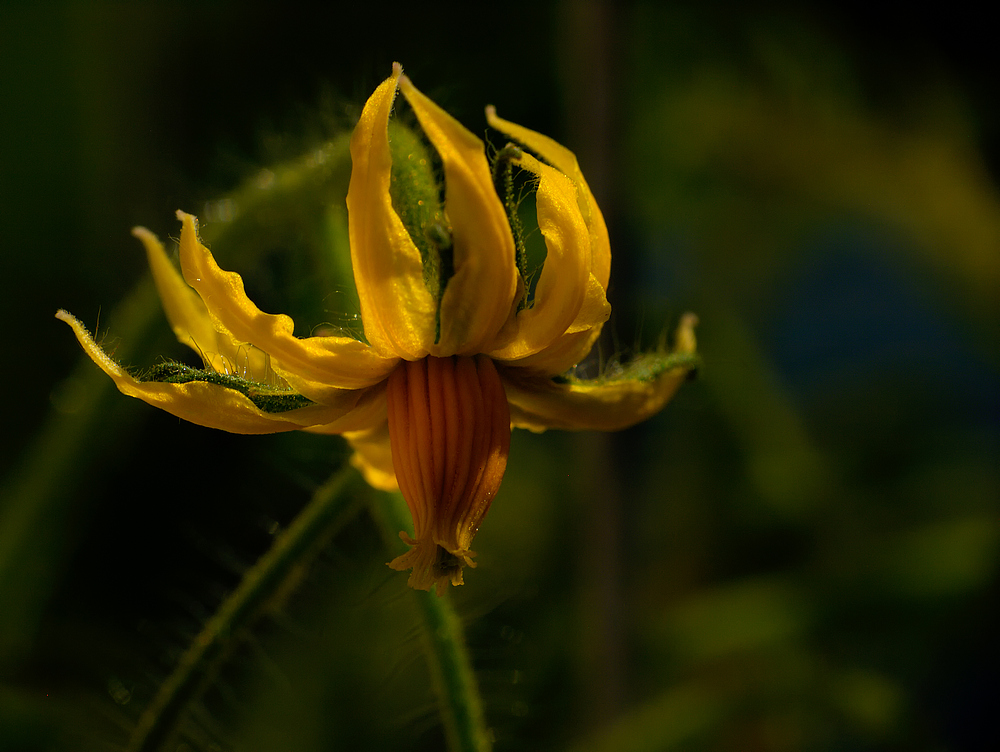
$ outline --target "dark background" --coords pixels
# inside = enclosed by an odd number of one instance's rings
[[[685,309],[699,313],[703,370],[662,415],[616,436],[516,434],[505,485],[476,542],[480,566],[455,593],[498,750],[822,749],[988,750],[995,743],[998,521],[1000,232],[996,63],[986,21],[956,5],[934,14],[854,5],[567,3],[511,3],[473,11],[458,6],[141,3],[8,4],[0,7],[0,211],[6,248],[0,255],[5,351],[0,523],[0,750],[113,749],[224,594],[348,453],[340,440],[301,435],[238,437],[189,426],[113,391],[52,314],[66,307],[142,366],[184,354],[143,285],[144,257],[128,230],[137,223],[176,238],[178,207],[205,216],[214,200],[351,127],[365,99],[398,59],[418,86],[479,134],[484,105],[573,147],[608,219],[614,256],[610,300],[616,311],[599,352],[604,362],[654,344]],[[239,749],[438,749],[442,740],[401,578],[384,567],[385,551],[364,509],[325,548],[286,607],[240,639],[223,671],[192,713],[187,743]],[[213,249],[266,311],[291,310],[302,327],[351,317],[348,287],[313,290],[301,255],[310,233],[277,233]],[[346,166],[324,184],[342,202]]]

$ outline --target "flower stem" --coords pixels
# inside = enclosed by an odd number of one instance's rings
[[[140,717],[127,748],[131,752],[146,752],[159,749],[174,731],[186,708],[201,695],[232,642],[232,636],[248,626],[270,605],[300,564],[357,511],[349,502],[353,497],[345,491],[360,478],[352,467],[343,467],[317,490],[309,503],[283,532],[277,536],[272,546],[246,573],[238,587],[225,599],[181,658],[177,666]]]
[[[439,597],[432,592],[412,591],[422,624],[424,643],[450,752],[490,752],[493,740],[486,726],[482,702],[466,645],[462,625],[447,595]],[[376,514],[383,526],[387,539],[397,541],[396,531],[410,529],[410,514],[400,493],[379,493]]]

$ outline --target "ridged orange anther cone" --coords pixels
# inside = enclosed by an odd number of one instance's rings
[[[414,538],[400,532],[400,536],[412,549],[389,563],[396,570],[412,569],[408,584],[415,588],[443,592],[448,584],[463,584],[462,568],[475,565],[470,545],[500,485],[506,467],[510,441],[510,415],[504,389],[492,360],[484,355],[402,361],[389,377],[387,386],[388,422],[393,463],[399,486],[411,512],[414,524]]]

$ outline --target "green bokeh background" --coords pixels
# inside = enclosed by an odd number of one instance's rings
[[[55,309],[72,310],[127,362],[147,366],[162,356],[188,359],[157,308],[132,225],[176,238],[176,208],[200,214],[223,267],[241,271],[261,308],[294,313],[302,336],[319,324],[357,328],[357,309],[344,264],[342,142],[331,142],[322,170],[307,155],[352,126],[362,103],[398,59],[421,88],[479,134],[484,105],[573,147],[608,219],[614,256],[609,299],[616,310],[592,369],[656,343],[685,309],[697,312],[704,369],[660,416],[618,435],[515,433],[505,484],[476,541],[480,565],[454,593],[497,750],[976,750],[996,744],[997,583],[1000,422],[1000,215],[996,65],[976,18],[908,18],[852,6],[821,7],[521,2],[476,12],[450,7],[144,3],[5,4],[0,11],[0,205],[6,249],[0,254],[5,350],[0,516],[0,750],[119,749],[154,691],[221,599],[348,454],[341,440],[303,435],[237,437],[191,426],[118,394],[82,355]],[[383,566],[389,555],[366,509],[371,493],[353,484],[354,514],[300,574],[297,588],[249,630],[234,636],[228,661],[183,721],[183,750],[442,749],[443,740],[405,579]],[[302,193],[265,189],[288,172],[312,176]]]

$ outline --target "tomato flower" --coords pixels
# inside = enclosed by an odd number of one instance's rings
[[[463,584],[463,567],[474,566],[471,543],[500,485],[506,467],[511,428],[617,430],[645,419],[663,407],[696,364],[693,315],[682,317],[673,352],[648,353],[623,372],[586,382],[565,374],[590,352],[611,310],[606,297],[611,249],[604,220],[572,152],[545,136],[502,119],[487,107],[487,123],[516,142],[498,151],[491,168],[483,142],[415,88],[398,64],[367,102],[351,141],[352,172],[347,200],[352,265],[360,301],[364,340],[343,336],[296,337],[290,316],[263,313],[246,295],[240,275],[222,270],[199,238],[196,217],[180,211],[179,273],[155,236],[143,227],[132,231],[144,245],[165,312],[178,339],[202,355],[203,369],[165,362],[138,378],[113,360],[73,315],[61,310],[56,316],[70,325],[87,354],[113,379],[119,390],[194,423],[236,433],[264,433],[299,430],[342,435],[353,445],[353,461],[373,487],[402,492],[413,518],[414,535],[400,534],[411,549],[388,565],[397,570],[413,569],[408,584],[421,590]],[[547,250],[532,294],[510,175],[514,166],[528,173],[534,186],[538,226]],[[406,164],[423,158],[390,139],[390,117],[397,91],[401,91],[441,164],[444,183],[443,200],[430,168]]]

